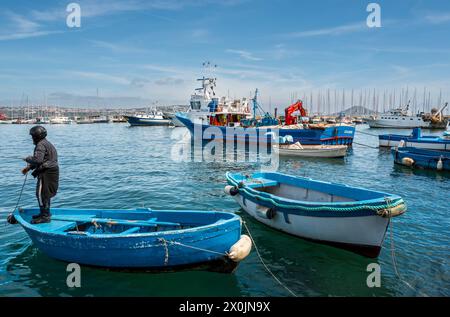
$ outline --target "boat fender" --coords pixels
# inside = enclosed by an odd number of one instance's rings
[[[234,186],[228,186],[230,185],[226,186],[225,185],[224,192],[227,194],[232,196],[236,196],[239,192],[239,189]]]
[[[13,214],[9,214],[7,218],[7,221],[8,223],[13,225],[18,223],[18,222],[14,216]]]
[[[437,163],[437,167],[436,167],[438,171],[440,171],[444,168],[443,167],[442,157],[440,157],[438,162]]]
[[[397,148],[401,148],[405,146],[405,141],[402,139],[399,143],[397,147]]]
[[[413,159],[408,157],[404,157],[401,162],[402,162],[403,165],[408,166],[410,167],[414,165],[414,163],[415,163]]]
[[[240,240],[237,241],[230,249],[228,253],[228,257],[233,261],[235,262],[239,262],[246,258],[249,254],[251,250],[252,246],[252,243],[250,237],[246,235],[241,235]]]
[[[261,207],[257,207],[256,209],[256,213],[259,217],[271,220],[272,219],[276,216],[276,210],[273,208]]]

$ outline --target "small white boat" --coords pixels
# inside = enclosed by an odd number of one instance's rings
[[[284,144],[277,145],[273,145],[274,151],[281,156],[290,157],[310,157],[333,158],[338,158],[345,157],[347,153],[347,145],[302,145],[298,142],[293,144],[283,145]]]
[[[237,173],[227,173],[226,177],[229,185],[225,187],[225,192],[233,197],[248,214],[258,221],[275,229],[306,239],[346,249],[365,256],[374,258],[379,255],[391,217],[402,215],[406,210],[406,204],[400,196],[382,192],[328,182],[313,180],[309,178],[298,177],[277,173],[256,173],[250,176]]]
[[[75,122],[71,119],[67,117],[54,117],[50,119],[50,124],[71,124]]]

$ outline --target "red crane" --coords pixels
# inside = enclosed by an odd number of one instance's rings
[[[299,110],[302,117],[306,117],[308,116],[307,112],[305,108],[303,108],[303,102],[299,99],[297,102],[291,105],[285,109],[285,125],[288,125],[297,124],[297,117],[292,116],[292,112],[293,113]]]

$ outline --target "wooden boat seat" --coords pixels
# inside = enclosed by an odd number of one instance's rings
[[[52,221],[48,223],[39,224],[39,228],[45,231],[53,232],[58,231],[64,231],[68,229],[73,228],[76,226],[76,222],[72,221],[66,221],[62,220],[62,221],[52,219]]]
[[[163,222],[157,221],[157,218],[152,218],[148,220],[139,220],[133,221],[135,220],[114,219],[96,218],[95,215],[81,215],[79,216],[73,215],[71,216],[53,216],[51,223],[55,221],[70,222],[93,222],[101,224],[114,225],[125,225],[141,227],[146,227],[169,226],[180,227],[181,225],[180,223],[168,222]]]
[[[250,188],[260,188],[278,186],[279,184],[280,183],[274,180],[273,180],[261,178],[256,178],[258,179],[249,179],[244,182],[244,184]]]
[[[119,234],[120,235],[127,235],[132,234],[138,232],[141,228],[137,226],[132,228],[131,228],[124,231]]]

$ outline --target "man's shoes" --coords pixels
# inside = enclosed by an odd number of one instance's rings
[[[33,214],[32,219],[36,219],[41,217],[41,214],[36,214],[38,215],[34,215]]]
[[[49,216],[44,215],[40,215],[40,216],[36,218],[31,221],[31,224],[36,224],[49,223],[51,221],[51,217]]]

